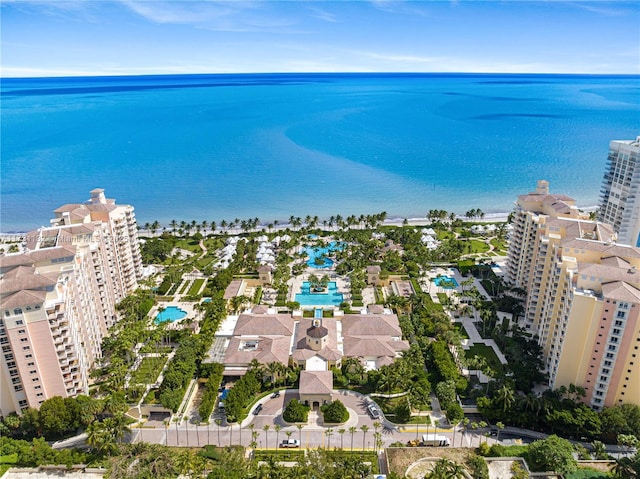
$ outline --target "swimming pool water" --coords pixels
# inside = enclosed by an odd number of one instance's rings
[[[459,286],[455,278],[448,276],[440,276],[433,279],[435,285],[444,289],[455,289]]]
[[[299,303],[302,306],[306,306],[339,305],[343,300],[343,294],[338,292],[336,282],[329,282],[326,292],[322,293],[310,293],[310,283],[306,281],[302,283],[301,292],[295,295],[295,301]]]
[[[155,321],[158,322],[162,322],[169,321],[174,322],[182,319],[187,316],[187,312],[178,307],[174,306],[168,306],[156,316]]]
[[[334,261],[326,257],[329,253],[343,249],[344,245],[342,243],[332,242],[326,247],[310,247],[312,246],[305,247],[305,253],[310,257],[307,261],[307,265],[313,268],[319,269],[324,268],[329,268],[333,265]],[[323,262],[319,264],[316,264],[316,258],[322,258]]]

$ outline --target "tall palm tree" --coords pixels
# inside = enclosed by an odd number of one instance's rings
[[[274,429],[276,432],[276,449],[278,449],[279,445],[279,433],[283,427],[278,424],[277,423],[274,427]]]
[[[301,445],[302,443],[302,431],[303,425],[301,424],[297,424],[296,426],[299,432],[299,441]]]
[[[366,433],[368,432],[369,428],[366,424],[360,427],[363,433],[363,450],[365,449]]]
[[[349,426],[349,431],[351,435],[351,451],[353,451],[353,447],[354,433],[355,433],[357,429],[355,426],[351,426],[350,428]]]
[[[347,431],[343,428],[338,429],[338,431],[340,435],[341,444],[340,448],[342,451],[343,447],[343,439],[344,433]]]
[[[268,451],[268,432],[270,428],[270,425],[266,424],[262,428],[265,434],[265,447]]]
[[[331,450],[331,437],[334,433],[333,429],[331,428],[327,428],[329,429],[326,429],[325,433],[328,439],[328,444],[327,449]]]

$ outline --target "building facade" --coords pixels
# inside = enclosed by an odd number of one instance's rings
[[[0,256],[0,343],[2,358],[0,373],[0,413],[4,415],[30,407],[37,408],[45,400],[54,396],[65,397],[88,393],[88,374],[101,354],[101,341],[116,321],[116,304],[135,290],[142,270],[135,218],[132,207],[116,205],[114,200],[105,200],[103,190],[94,190],[88,203],[59,208],[51,225],[26,235],[25,252]]]
[[[550,386],[556,388],[573,384],[584,387],[587,393],[586,402],[597,409],[626,402],[640,404],[640,368],[638,361],[640,342],[640,272],[640,248],[615,243],[616,235],[612,226],[583,218],[568,197],[548,196],[548,184],[539,185],[537,192],[519,197],[516,207],[513,235],[508,260],[507,282],[527,291],[527,299],[522,326],[535,334],[542,349]]]
[[[600,195],[600,201],[598,215],[599,220],[613,226],[618,236],[618,242],[640,247],[640,191],[640,135],[634,140],[615,140],[610,142],[609,153]]]

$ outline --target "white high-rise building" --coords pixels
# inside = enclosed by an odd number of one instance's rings
[[[92,198],[85,204],[66,205],[56,210],[53,226],[35,231],[26,235],[25,252],[0,256],[0,343],[2,362],[0,370],[0,415],[37,406],[52,396],[68,397],[88,392],[88,376],[97,359],[101,358],[101,341],[117,319],[115,305],[137,288],[137,280],[141,274],[141,262],[135,217],[131,205],[115,205],[115,200],[106,200],[102,189],[92,190]]]
[[[605,173],[601,190],[599,212],[599,220],[608,224],[612,225],[618,236],[617,243],[635,246],[640,246],[640,183],[640,135],[634,140],[615,140],[610,142],[610,149]]]

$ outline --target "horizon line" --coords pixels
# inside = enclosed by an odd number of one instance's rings
[[[263,75],[304,75],[313,76],[349,75],[358,76],[391,75],[405,76],[420,75],[449,76],[459,75],[496,76],[586,76],[609,77],[617,76],[632,77],[640,77],[640,73],[599,73],[577,72],[500,72],[464,71],[435,71],[427,72],[415,71],[411,72],[397,71],[346,71],[324,72],[287,71],[259,72],[217,72],[169,73],[147,73],[143,74],[129,73],[96,73],[60,75],[19,76],[3,75],[0,68],[0,79],[11,79],[22,80],[34,79],[89,78],[115,78],[134,77],[138,78],[167,76],[240,76]]]

